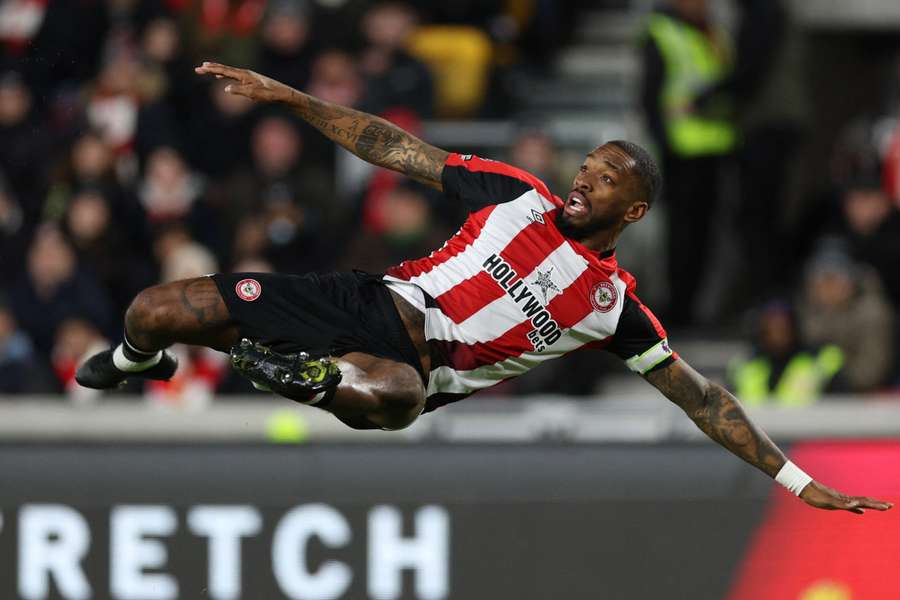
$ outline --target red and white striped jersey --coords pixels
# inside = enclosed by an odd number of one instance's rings
[[[425,334],[431,349],[432,362],[427,391],[426,412],[523,373],[548,360],[585,347],[608,349],[623,358],[632,370],[644,374],[674,360],[662,325],[635,295],[635,278],[618,267],[614,252],[594,253],[575,240],[564,237],[554,223],[563,202],[536,177],[509,165],[468,155],[450,154],[441,176],[445,195],[465,203],[471,212],[461,229],[438,250],[421,259],[404,262],[388,270],[384,280],[400,293],[411,283],[424,294]]]

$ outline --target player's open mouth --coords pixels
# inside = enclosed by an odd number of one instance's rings
[[[583,216],[589,214],[589,204],[585,197],[579,192],[571,192],[564,207],[565,214],[569,216]]]

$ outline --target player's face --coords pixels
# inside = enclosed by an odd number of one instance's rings
[[[588,154],[573,182],[573,187],[558,218],[558,225],[564,234],[575,239],[584,239],[599,231],[621,226],[641,218],[646,211],[647,203],[634,200],[640,197],[638,179],[634,171],[636,166],[633,158],[616,146],[607,144],[600,147]]]

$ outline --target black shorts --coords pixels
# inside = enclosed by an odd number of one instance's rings
[[[312,356],[340,356],[352,352],[361,352],[411,365],[425,381],[419,356],[381,276],[356,271],[352,273],[305,274],[301,275],[255,273],[216,274],[212,276],[239,330],[240,335],[282,353],[307,352]]]

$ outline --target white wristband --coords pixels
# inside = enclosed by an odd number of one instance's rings
[[[799,496],[805,487],[812,481],[812,477],[807,474],[788,459],[776,476],[775,480],[797,496]]]

